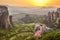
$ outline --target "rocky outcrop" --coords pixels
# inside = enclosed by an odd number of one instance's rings
[[[47,19],[49,20],[47,21],[55,24],[57,24],[59,25],[55,25],[58,27],[56,28],[60,28],[60,26],[57,26],[60,25],[60,7],[59,9],[58,7],[56,12],[48,12],[48,18]]]
[[[24,18],[20,19],[25,23],[30,23],[32,19],[31,19],[29,15],[27,14]]]
[[[6,6],[1,6],[0,4],[0,27],[4,28],[8,28],[11,24],[10,22],[8,9]]]
[[[56,12],[52,11],[54,12],[48,12],[48,21],[51,22],[55,22],[60,20],[57,20],[59,18],[60,19],[60,8],[58,8]]]

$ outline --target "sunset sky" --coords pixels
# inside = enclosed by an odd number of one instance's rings
[[[2,5],[6,5],[15,6],[22,6],[25,7],[23,6],[28,7],[53,7],[51,6],[56,7],[60,7],[60,0],[0,0],[0,4]]]

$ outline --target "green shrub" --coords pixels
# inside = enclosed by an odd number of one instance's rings
[[[41,38],[36,38],[32,37],[26,40],[60,40],[60,31],[54,31],[49,33],[43,34]]]
[[[59,40],[60,38],[60,31],[54,31],[49,33],[48,33],[44,35],[43,35],[41,39],[44,40]]]
[[[49,33],[44,33],[41,38],[37,38],[33,37],[34,24],[16,24],[15,27],[12,28],[7,30],[0,29],[0,40],[7,40],[5,39],[10,40],[60,40],[60,31],[57,31],[55,30]],[[50,25],[50,24],[49,23],[49,25]]]

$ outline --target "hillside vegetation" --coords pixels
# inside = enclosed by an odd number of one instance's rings
[[[44,33],[41,38],[34,38],[33,35],[34,27],[34,23],[29,23],[31,24],[15,24],[15,27],[7,29],[8,30],[2,29],[0,29],[0,40],[59,40],[60,38],[60,31],[54,30],[52,32],[48,33]],[[49,24],[48,23],[48,25],[49,25]],[[52,26],[52,25],[51,24],[51,26]]]

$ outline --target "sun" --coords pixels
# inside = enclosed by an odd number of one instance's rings
[[[36,6],[47,6],[48,2],[48,0],[33,0],[33,4]]]

